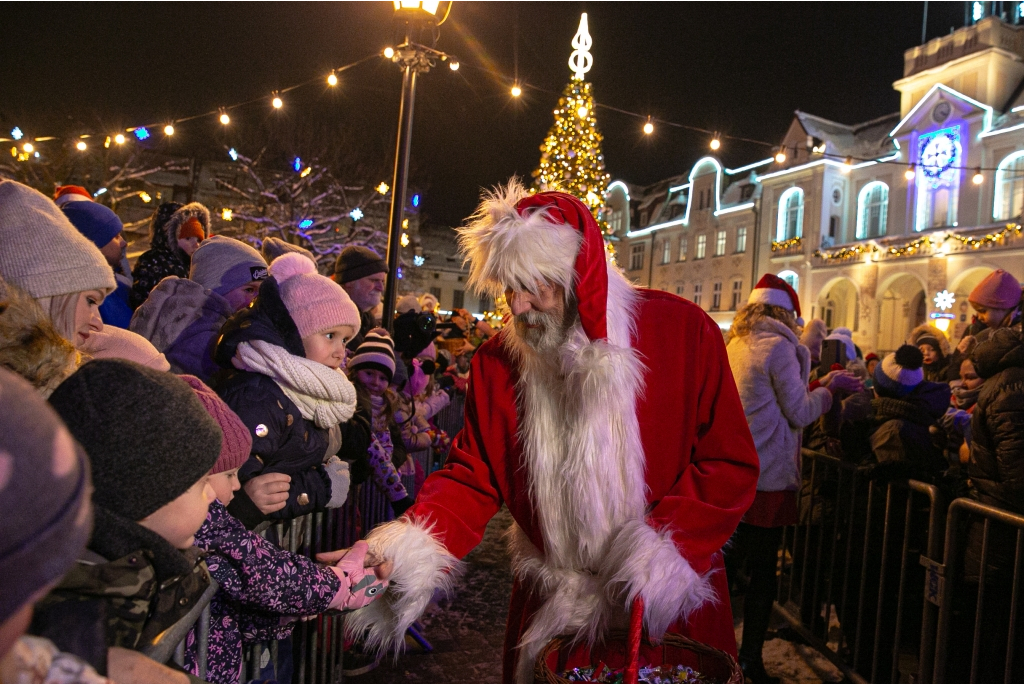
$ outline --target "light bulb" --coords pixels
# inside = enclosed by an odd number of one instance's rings
[[[119,133],[114,136],[114,142],[119,145],[123,145],[125,142],[125,137],[124,135]]]
[[[517,97],[521,96],[522,92],[521,88],[517,85],[514,85],[511,89],[511,94],[513,97]]]
[[[385,182],[382,182],[374,189],[382,195],[386,195],[390,188]]]
[[[904,173],[905,179],[909,181],[914,180],[916,173],[915,167],[911,164]]]
[[[165,135],[169,136],[173,136],[175,131],[173,125],[169,124],[164,127],[164,131]]]
[[[385,58],[390,59],[394,57],[395,52],[393,48],[389,46],[384,49],[383,54]]]
[[[80,151],[84,151],[87,149],[87,145],[84,141],[80,141],[76,144],[76,148]]]
[[[228,208],[223,208],[221,214],[223,221],[232,221],[233,213],[232,209]]]
[[[279,109],[283,107],[283,102],[281,98],[277,96],[275,96],[272,101],[272,105],[275,109]]]
[[[577,111],[578,116],[582,119],[586,118],[589,112],[589,110],[584,106],[580,106]]]
[[[713,150],[718,150],[721,146],[721,142],[717,133],[716,133],[710,142],[710,148]]]
[[[984,181],[984,176],[982,173],[980,168],[977,168],[973,177],[972,182],[976,185],[981,185]]]
[[[649,116],[647,122],[644,124],[643,129],[644,134],[651,135],[654,130],[654,126]]]
[[[32,153],[34,151],[34,147],[32,143],[26,142],[23,146],[23,148],[24,152],[28,153]]]
[[[777,153],[774,158],[777,163],[781,164],[785,162],[787,158],[784,149],[780,149]]]
[[[851,171],[853,164],[853,158],[848,156],[844,161],[841,170],[844,173],[848,173]]]
[[[449,66],[452,71],[457,71],[460,67],[460,63],[457,61],[454,60],[450,61]]]
[[[400,239],[400,243],[402,247],[408,247],[410,240],[408,234],[403,232]]]
[[[225,112],[220,114],[219,120],[221,124],[225,125],[229,124],[231,120],[229,115]]]
[[[338,81],[336,74],[332,70],[331,74],[328,75],[327,80],[328,85],[333,87],[337,85]]]
[[[152,197],[146,192],[142,190],[139,194],[140,199],[145,203],[148,203],[152,201]]]

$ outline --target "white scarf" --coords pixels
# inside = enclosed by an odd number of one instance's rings
[[[356,390],[343,372],[314,361],[293,355],[281,347],[259,340],[239,343],[231,363],[238,369],[263,374],[271,378],[278,384],[289,399],[295,403],[304,419],[311,420],[320,428],[329,428],[351,420],[356,406]]]

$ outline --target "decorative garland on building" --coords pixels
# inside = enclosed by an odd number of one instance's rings
[[[950,231],[945,233],[920,237],[900,245],[894,245],[887,247],[880,247],[873,241],[849,247],[845,247],[832,251],[815,250],[814,256],[825,261],[832,261],[849,259],[867,253],[883,252],[890,256],[899,257],[916,254],[923,246],[939,247],[947,240],[954,240],[971,249],[978,249],[1001,241],[1009,235],[1020,235],[1024,229],[1021,224],[1009,223],[1002,230],[988,234],[980,238],[960,234]],[[772,251],[776,250],[776,243],[772,243]]]
[[[859,256],[867,252],[874,252],[878,251],[878,247],[873,243],[867,243],[865,244],[859,244],[852,247],[843,247],[830,252],[815,250],[814,256],[826,261],[843,260]]]
[[[771,249],[773,252],[787,249],[791,247],[800,245],[802,241],[802,237],[796,237],[781,241],[772,241],[771,245]]]

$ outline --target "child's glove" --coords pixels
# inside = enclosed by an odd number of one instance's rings
[[[342,506],[346,501],[350,485],[350,475],[348,463],[339,459],[336,455],[329,458],[324,464],[324,468],[330,480],[331,488],[331,497],[325,508],[337,508]]]
[[[382,595],[388,586],[388,581],[379,579],[374,567],[364,567],[369,545],[364,541],[358,541],[331,568],[341,581],[341,587],[330,605],[329,609],[344,610],[354,610],[364,607]]]

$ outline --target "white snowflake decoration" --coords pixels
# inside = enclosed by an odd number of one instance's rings
[[[944,311],[952,309],[956,299],[953,292],[952,293],[947,290],[944,290],[937,293],[933,300],[936,306],[940,309]]]

